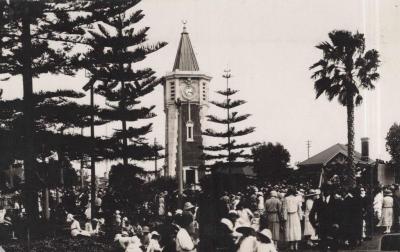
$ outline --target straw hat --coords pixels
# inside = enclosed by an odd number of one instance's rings
[[[150,233],[150,230],[148,226],[144,226],[142,230],[143,233]]]
[[[230,220],[226,218],[222,218],[221,221],[221,223],[227,226],[230,231],[233,231],[234,226],[233,225],[232,221],[230,221]]]
[[[273,197],[278,197],[278,195],[277,191],[273,190],[270,192],[270,196]]]
[[[272,232],[268,229],[264,229],[260,232],[258,232],[258,234],[263,236],[269,239],[270,240],[272,240]]]
[[[235,228],[235,230],[236,232],[241,233],[247,233],[253,231],[255,231],[253,227],[246,225],[241,225]]]
[[[308,192],[309,193],[305,195],[308,196],[306,197],[313,196],[317,195],[316,190],[312,189],[311,188]]]
[[[392,195],[392,191],[388,189],[387,188],[384,192],[384,195],[391,196]]]
[[[67,217],[66,221],[69,222],[73,221],[74,220],[74,216],[72,214],[68,214]]]
[[[160,237],[160,235],[157,231],[153,231],[150,233],[152,238],[154,236]]]
[[[184,210],[185,211],[195,208],[195,206],[190,202],[186,202],[184,205],[183,211]]]

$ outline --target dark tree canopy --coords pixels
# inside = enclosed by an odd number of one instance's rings
[[[254,157],[254,170],[257,174],[259,179],[265,180],[274,181],[281,179],[279,175],[285,173],[285,169],[287,169],[290,161],[290,155],[287,149],[283,148],[285,147],[279,143],[274,144],[270,142],[268,144],[264,142],[264,143],[252,149],[252,153]]]
[[[392,158],[392,162],[398,165],[400,165],[400,126],[398,123],[394,123],[390,128],[387,134],[386,139],[386,149],[390,154]]]
[[[137,69],[135,63],[142,61],[150,54],[164,47],[166,43],[162,42],[151,45],[146,44],[148,27],[141,29],[134,27],[144,16],[141,10],[134,10],[139,1],[135,0],[123,1],[117,1],[117,6],[114,1],[101,0],[91,7],[91,13],[101,21],[96,23],[95,28],[89,31],[91,37],[84,42],[90,47],[88,52],[82,55],[77,55],[73,61],[75,65],[83,68],[90,73],[91,77],[86,86],[96,85],[95,92],[105,97],[108,108],[103,109],[99,115],[103,120],[112,121],[121,121],[122,125],[121,129],[116,129],[110,140],[115,144],[112,146],[113,154],[107,158],[115,160],[122,159],[126,166],[129,160],[148,160],[154,156],[154,146],[150,146],[144,136],[152,130],[152,124],[148,123],[137,127],[127,124],[150,119],[156,116],[153,111],[155,106],[141,106],[141,98],[151,92],[162,82],[155,77],[155,73],[151,68]],[[161,150],[160,145],[156,149]]]
[[[113,192],[124,209],[132,208],[133,204],[141,200],[137,196],[135,200],[132,195],[139,195],[143,179],[146,174],[141,162],[163,157],[158,153],[162,148],[158,145],[151,145],[145,136],[153,129],[150,120],[156,116],[153,111],[155,106],[142,106],[141,101],[142,97],[149,95],[162,81],[155,76],[155,72],[150,68],[138,68],[137,63],[144,61],[148,55],[159,50],[166,45],[165,41],[147,45],[147,33],[150,27],[136,28],[137,24],[144,16],[141,10],[137,10],[136,5],[141,1],[135,0],[114,1],[106,0],[98,0],[90,8],[90,12],[97,21],[89,31],[90,36],[83,41],[89,48],[87,52],[75,56],[71,62],[76,67],[85,69],[91,75],[85,88],[93,87],[96,94],[103,96],[106,100],[106,108],[102,109],[98,115],[102,120],[112,122],[121,121],[121,129],[115,128],[113,134],[107,137],[108,142],[106,159],[121,162],[111,167],[109,185]]]
[[[35,108],[38,103],[35,99],[33,91],[33,78],[38,78],[43,74],[63,74],[72,75],[75,68],[70,65],[70,53],[71,45],[78,43],[84,33],[83,27],[89,23],[95,21],[93,15],[85,15],[85,8],[93,5],[94,1],[59,1],[55,0],[33,1],[10,1],[0,0],[0,8],[2,15],[0,19],[0,80],[7,80],[12,76],[22,76],[23,95],[22,106],[22,135],[16,135],[14,141],[22,140],[21,151],[23,157],[25,181],[24,192],[24,204],[26,208],[30,226],[38,217],[37,188],[35,188],[38,172],[36,168],[36,157],[38,145],[37,141],[41,139],[38,135],[38,122],[35,116]],[[78,12],[82,14],[76,18]],[[53,45],[58,42],[58,47]],[[18,132],[17,127],[13,131]]]

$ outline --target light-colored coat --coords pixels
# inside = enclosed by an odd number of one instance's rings
[[[282,208],[283,213],[283,217],[285,221],[285,240],[288,241],[300,241],[301,239],[301,227],[300,218],[301,220],[303,214],[302,211],[301,207],[301,203],[298,198],[292,195],[288,195],[283,201]]]

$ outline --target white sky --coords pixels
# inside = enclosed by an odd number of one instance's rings
[[[381,52],[382,65],[380,69],[381,79],[376,85],[377,89],[366,94],[364,106],[357,108],[355,116],[356,150],[360,150],[360,138],[366,136],[370,138],[370,157],[388,160],[390,158],[385,149],[385,137],[390,126],[400,118],[400,89],[398,81],[400,61],[400,0],[352,0],[305,0],[301,1],[286,0],[145,0],[138,6],[144,10],[145,18],[139,23],[139,27],[150,26],[149,42],[166,41],[168,45],[144,61],[141,65],[153,67],[159,77],[172,70],[173,65],[182,27],[181,20],[188,20],[187,28],[201,70],[213,77],[210,86],[210,92],[225,87],[222,72],[228,65],[234,77],[231,81],[232,87],[241,90],[236,97],[249,102],[239,108],[240,112],[253,114],[242,126],[256,126],[256,132],[242,139],[250,142],[261,141],[282,143],[290,152],[292,165],[307,158],[306,140],[312,140],[311,156],[336,143],[346,143],[346,112],[344,107],[340,107],[336,100],[330,102],[323,96],[316,101],[311,72],[307,69],[321,57],[320,51],[314,47],[317,43],[328,39],[327,33],[335,29],[365,32],[367,49],[376,48]],[[35,89],[46,89],[69,88],[80,90],[86,80],[82,73],[73,78],[62,76],[45,76],[34,82]],[[160,143],[164,143],[164,131],[165,119],[163,111],[163,95],[161,85],[156,91],[148,96],[144,102],[158,105],[156,111],[158,115],[154,120],[154,131],[147,136],[152,142],[155,135]],[[16,78],[6,84],[0,84],[4,89],[4,99],[21,95],[21,80]],[[210,113],[218,113],[219,110],[211,106]],[[211,95],[212,99],[220,99],[215,95]],[[101,103],[101,99],[97,98],[96,102]]]

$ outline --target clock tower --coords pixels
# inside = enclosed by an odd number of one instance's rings
[[[176,176],[179,164],[179,150],[181,150],[182,161],[183,179],[184,183],[198,183],[199,179],[203,174],[198,168],[203,164],[201,157],[203,153],[202,149],[200,148],[203,144],[202,132],[206,118],[208,103],[208,87],[211,77],[201,72],[198,65],[189,37],[186,27],[184,27],[181,36],[172,72],[168,73],[164,77],[164,109],[166,116],[166,134],[165,163],[166,167],[165,172],[165,176]],[[179,123],[180,127],[181,137],[179,137]],[[181,146],[178,145],[180,140]]]

